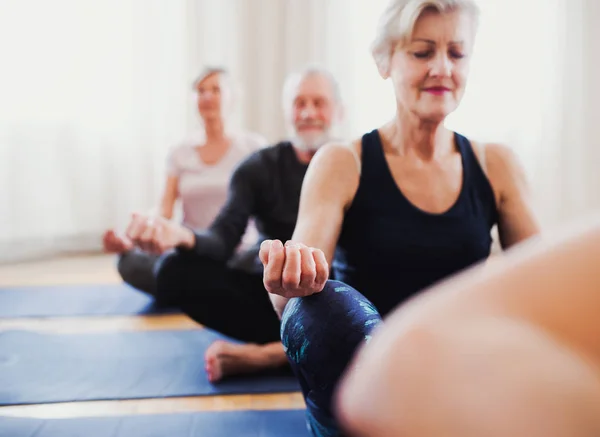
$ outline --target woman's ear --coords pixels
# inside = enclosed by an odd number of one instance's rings
[[[391,52],[387,50],[383,50],[379,49],[379,50],[373,52],[373,57],[375,61],[378,71],[381,77],[386,81],[390,76]]]

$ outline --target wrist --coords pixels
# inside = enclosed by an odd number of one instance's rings
[[[181,247],[188,250],[192,250],[194,248],[195,244],[195,234],[189,229],[185,227],[182,227],[182,235],[181,239],[180,246]]]

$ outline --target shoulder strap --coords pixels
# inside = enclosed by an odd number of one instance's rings
[[[352,154],[354,158],[356,163],[359,176],[361,175],[362,164],[361,163],[361,159],[358,154],[358,153],[355,149],[352,143],[351,143],[347,145]]]

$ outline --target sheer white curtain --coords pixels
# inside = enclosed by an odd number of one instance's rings
[[[538,165],[538,188],[544,205],[549,214],[557,223],[597,211],[600,207],[600,176],[597,171],[600,164],[600,124],[598,120],[600,108],[600,29],[597,24],[600,19],[600,3],[595,0],[587,0],[571,3],[565,0],[561,8],[561,37],[562,63],[558,83],[561,91],[558,101],[550,110],[554,109],[557,113],[548,121],[557,123],[545,131],[546,135]]]
[[[164,181],[165,153],[195,126],[190,84],[201,64],[222,63],[236,56],[235,38],[227,39],[237,29],[227,23],[236,17],[229,15],[230,2],[180,0],[176,1],[150,0],[3,0],[0,4],[0,52],[2,56],[0,81],[0,260],[15,260],[70,250],[89,250],[99,248],[101,232],[109,226],[123,226],[132,210],[147,210],[155,205]],[[225,26],[220,38],[214,38],[215,26]]]
[[[164,181],[164,161],[167,150],[196,128],[196,115],[189,86],[203,65],[223,65],[232,71],[243,90],[236,121],[276,142],[285,132],[279,98],[286,73],[312,61],[328,66],[339,79],[346,102],[346,116],[340,134],[352,138],[374,128],[394,115],[394,100],[390,84],[380,79],[368,51],[377,19],[387,0],[105,0],[4,0],[0,2],[0,201],[0,262],[68,250],[98,249],[101,232],[109,226],[124,226],[130,211],[154,207]],[[554,224],[585,214],[599,207],[600,124],[595,120],[600,109],[600,31],[595,24],[600,18],[600,4],[594,0],[480,0],[483,13],[469,86],[462,107],[449,119],[449,126],[477,139],[505,142],[519,154],[532,181],[544,223]]]
[[[597,199],[595,187],[590,182],[585,160],[593,159],[595,151],[583,121],[586,115],[583,103],[588,85],[583,79],[587,59],[600,60],[598,54],[586,49],[586,42],[581,30],[591,26],[592,20],[581,12],[586,8],[585,1],[547,0],[505,0],[501,2],[493,0],[479,0],[482,10],[482,23],[475,50],[470,83],[461,107],[449,120],[450,126],[479,140],[500,142],[509,145],[521,159],[531,183],[538,212],[543,225],[550,226],[563,223],[594,210]],[[584,201],[579,206],[572,201],[577,197]]]
[[[109,227],[123,228],[132,210],[147,210],[155,206],[164,182],[164,163],[167,150],[198,127],[190,84],[203,65],[221,65],[230,69],[242,89],[236,121],[276,142],[285,135],[280,92],[287,73],[309,62],[325,62],[338,47],[329,26],[340,22],[332,14],[338,8],[344,9],[343,2],[318,0],[104,0],[4,0],[0,2],[0,51],[3,55],[0,82],[0,261],[11,261],[71,250],[98,250],[102,232]],[[349,58],[336,57],[331,58],[346,64]],[[352,49],[345,49],[344,54],[352,57]]]

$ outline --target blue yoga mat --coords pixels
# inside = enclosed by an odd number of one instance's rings
[[[175,310],[157,306],[151,297],[125,284],[107,284],[103,285],[73,285],[22,287],[0,287],[0,318],[49,317],[126,315],[154,314],[175,312]]]
[[[304,410],[283,410],[281,411],[255,411],[211,412],[113,417],[103,418],[45,419],[13,418],[0,417],[0,436],[15,437],[167,437],[189,437],[193,436],[210,437],[311,437],[306,426]]]
[[[10,405],[78,401],[129,399],[228,394],[290,392],[300,390],[296,380],[287,372],[231,378],[215,384],[209,383],[204,368],[204,353],[213,340],[225,338],[207,328],[191,331],[163,331],[85,334],[49,334],[21,331],[0,332],[0,405]]]

